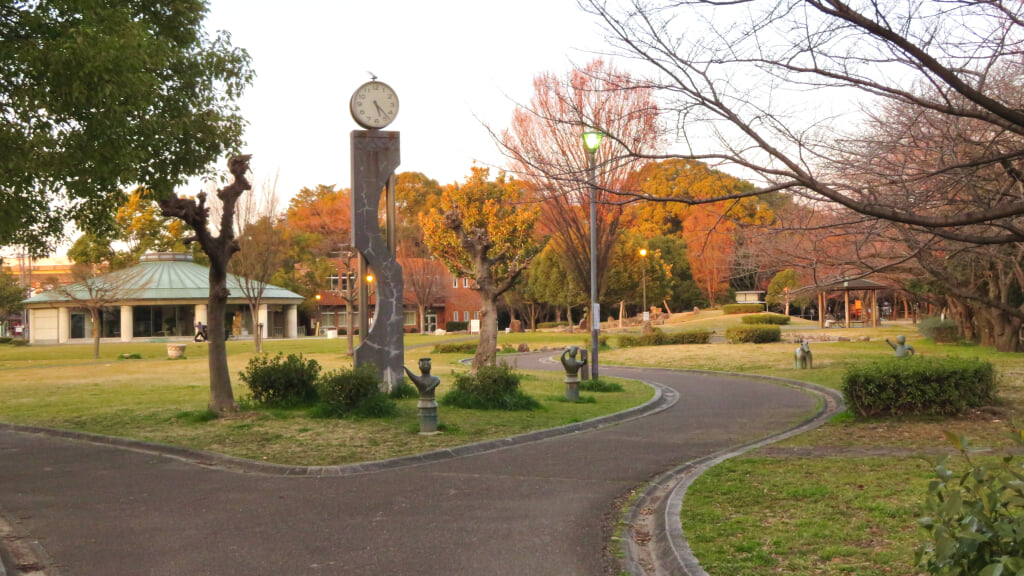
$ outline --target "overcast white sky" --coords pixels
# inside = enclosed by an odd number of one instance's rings
[[[520,0],[505,2],[482,0],[298,0],[290,3],[244,0],[212,0],[207,28],[231,31],[233,44],[249,50],[257,77],[239,104],[248,122],[246,152],[254,154],[251,166],[257,179],[280,171],[278,193],[287,200],[302,187],[328,183],[350,187],[349,133],[357,128],[348,111],[349,95],[373,73],[396,90],[400,100],[399,116],[388,129],[401,131],[402,161],[398,171],[420,171],[444,184],[464,179],[474,161],[502,166],[503,159],[480,122],[499,130],[508,126],[515,101],[526,102],[531,97],[533,76],[544,71],[563,73],[574,63],[586,63],[603,44],[598,22],[577,7],[575,0]]]

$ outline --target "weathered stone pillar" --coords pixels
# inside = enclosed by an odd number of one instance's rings
[[[58,343],[63,344],[69,342],[70,336],[70,323],[71,319],[70,310],[68,307],[60,307],[58,310]]]
[[[120,319],[121,331],[121,342],[130,342],[133,338],[133,306],[121,306],[121,315]]]
[[[204,325],[208,324],[207,311],[207,304],[196,304],[195,307],[194,314],[195,318],[194,321],[203,323]]]
[[[285,338],[293,339],[297,337],[298,333],[297,329],[298,323],[297,305],[287,305],[285,311],[286,311],[285,320]]]

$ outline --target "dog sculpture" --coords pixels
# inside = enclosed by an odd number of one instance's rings
[[[799,347],[796,350],[794,354],[794,368],[798,370],[801,369],[811,369],[813,358],[808,342],[803,341]]]

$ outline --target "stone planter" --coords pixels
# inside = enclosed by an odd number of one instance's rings
[[[186,348],[186,344],[167,344],[167,351],[169,359],[177,359],[183,357]]]

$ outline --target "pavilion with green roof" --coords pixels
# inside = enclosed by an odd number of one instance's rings
[[[146,338],[192,339],[197,321],[207,325],[207,304],[209,296],[209,269],[194,262],[191,253],[151,253],[143,256],[138,265],[92,279],[89,284],[82,282],[40,293],[23,302],[28,314],[30,343],[66,343],[92,338],[92,320],[82,302],[103,299],[111,302],[102,309],[101,334],[102,338],[118,338],[123,342]],[[265,338],[296,338],[298,330],[298,305],[305,299],[300,295],[277,286],[267,285],[263,293],[257,319]],[[226,309],[225,326],[230,336],[248,336],[253,334],[253,320],[239,277],[228,275],[229,296]]]

